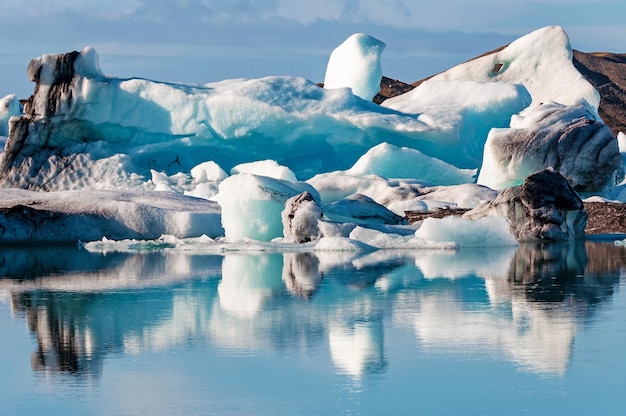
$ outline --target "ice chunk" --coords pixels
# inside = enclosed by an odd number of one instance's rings
[[[406,223],[406,219],[394,213],[376,202],[370,197],[360,194],[354,194],[347,198],[324,206],[324,216],[332,220],[339,222],[352,222],[358,224],[389,224],[396,225]]]
[[[527,176],[550,166],[563,175],[577,192],[604,192],[612,188],[624,178],[624,169],[617,141],[607,126],[600,122],[595,121],[593,113],[587,105],[567,106],[552,102],[547,102],[525,115],[512,118],[511,129],[494,129],[490,132],[485,148],[483,164],[477,182],[494,189],[500,189],[520,185]]]
[[[428,211],[429,209],[427,203],[423,201],[419,200],[419,196],[418,198],[408,199],[410,200],[397,201],[390,203],[387,208],[398,215],[405,216],[407,211]]]
[[[290,240],[301,243],[318,240],[322,236],[319,226],[319,222],[322,216],[322,210],[311,194],[307,192],[305,192],[288,199],[285,204],[285,208],[281,213],[285,240]]]
[[[428,156],[417,150],[405,147],[397,147],[384,142],[372,148],[355,163],[346,173],[350,175],[363,175],[373,174],[390,179],[395,178],[406,178],[419,179],[437,185],[452,185],[473,182],[478,170],[472,169],[461,169],[435,158]]]
[[[358,33],[352,35],[347,39],[332,52],[329,59],[324,80],[324,87],[330,89],[347,87],[352,89],[353,94],[365,100],[371,101],[380,89],[380,83],[382,76],[382,70],[380,60],[381,55],[385,47],[385,43],[373,37],[363,33]]]
[[[421,190],[425,184],[419,180],[386,179],[376,175],[359,176],[351,175],[341,171],[337,171],[328,173],[319,174],[307,181],[310,184],[320,193],[323,203],[327,204],[341,200],[357,193],[368,196],[381,205],[386,206],[394,202],[409,200],[417,197],[421,195]]]
[[[251,162],[237,165],[231,169],[231,174],[246,173],[265,176],[278,179],[295,182],[297,181],[295,174],[288,168],[284,166],[280,166],[275,160],[260,160],[259,161]]]
[[[484,202],[492,201],[498,196],[498,192],[485,186],[474,184],[461,184],[463,185],[448,186],[426,187],[422,188],[422,195],[417,198],[431,206],[436,202],[442,203],[443,206],[468,209],[474,208]]]
[[[381,105],[406,113],[415,114],[419,120],[436,129],[439,134],[435,139],[438,144],[445,143],[458,146],[457,150],[451,154],[439,153],[439,149],[426,149],[429,153],[460,167],[474,167],[479,166],[482,156],[484,144],[491,127],[509,127],[511,116],[521,111],[531,103],[531,96],[523,85],[501,82],[457,81],[438,81],[428,80],[409,92],[385,101]],[[423,169],[435,168],[435,170],[429,177],[437,177],[445,168],[429,162]],[[460,183],[458,176],[455,182],[449,183],[449,175],[455,173],[453,169],[434,184],[447,184]],[[466,176],[470,172],[464,172]]]
[[[151,173],[151,181],[155,186],[155,191],[172,191],[172,192],[185,187],[190,181],[190,178],[185,174],[181,172],[170,176],[167,175],[163,172],[158,172],[152,168]]]
[[[250,240],[269,241],[275,238],[283,237],[283,228],[281,214],[288,199],[303,192],[308,192],[319,202],[319,195],[316,190],[305,182],[293,182],[245,173],[229,177],[219,184],[219,192],[215,199],[222,208],[222,224],[225,230],[225,236],[228,241],[237,241]]]
[[[117,240],[128,239],[155,239],[164,234],[180,237],[191,237],[205,235],[215,238],[224,234],[220,221],[220,209],[216,203],[171,193],[115,191],[90,191],[36,192],[13,189],[0,190],[0,229],[2,229],[1,241],[5,243],[26,242],[30,243],[69,242],[100,240],[104,237]]]
[[[617,136],[618,144],[620,153],[626,153],[626,134],[620,131]]]
[[[435,242],[453,242],[457,243],[459,247],[495,247],[511,245],[517,245],[517,241],[509,229],[508,221],[503,217],[497,216],[485,217],[478,220],[469,220],[459,217],[451,216],[440,219],[430,218],[425,219],[419,229],[415,232],[415,236],[424,240]]]
[[[197,165],[191,169],[190,173],[193,179],[198,183],[213,182],[217,182],[221,181],[225,179],[229,176],[218,164],[213,161],[208,161]]]

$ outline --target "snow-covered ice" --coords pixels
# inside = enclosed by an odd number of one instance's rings
[[[432,77],[431,81],[469,80],[487,82],[503,82],[523,85],[528,91],[533,99],[529,111],[543,103],[553,101],[567,106],[584,105],[595,110],[595,119],[600,120],[597,111],[601,96],[595,89],[574,66],[572,60],[573,53],[568,36],[561,26],[547,26],[519,38],[501,50],[475,59],[459,65]]]

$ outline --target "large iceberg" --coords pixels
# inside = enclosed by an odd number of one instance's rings
[[[458,166],[472,168],[479,167],[482,159],[483,149],[489,131],[493,128],[509,126],[511,116],[521,111],[531,103],[531,96],[523,85],[515,83],[462,80],[441,81],[432,79],[426,81],[416,88],[402,95],[383,101],[382,106],[410,114],[415,114],[419,120],[431,126],[439,132],[438,142],[444,141],[457,149],[453,152],[436,145],[428,149],[429,152]],[[447,152],[440,155],[439,151]]]
[[[616,141],[609,128],[604,125],[598,114],[600,95],[575,67],[572,61],[572,51],[567,34],[558,26],[549,26],[535,31],[518,39],[502,49],[461,64],[430,78],[408,93],[387,100],[381,105],[402,111],[417,112],[434,107],[445,114],[446,104],[462,108],[461,112],[471,112],[461,121],[456,121],[448,115],[449,121],[437,124],[453,126],[452,132],[459,132],[458,137],[468,142],[460,144],[458,152],[466,158],[479,157],[482,162],[478,183],[497,189],[520,185],[526,176],[549,167],[557,169],[577,190],[589,193],[604,193],[622,180],[624,173]],[[507,120],[500,119],[498,124],[491,122],[498,119],[495,113],[486,118],[487,113],[507,104],[503,97],[514,97],[513,84],[524,90],[529,101]],[[460,100],[444,100],[434,104],[432,91],[439,91],[439,95],[455,96],[459,90]],[[480,96],[485,94],[482,100],[466,99],[469,95]],[[485,83],[492,84],[488,89]],[[461,160],[455,163],[460,167]]]
[[[118,200],[122,191],[138,199],[147,194],[158,208],[175,196],[181,205],[197,206],[198,197],[214,205],[201,208],[211,225],[178,229],[159,226],[142,236],[132,232],[122,238],[153,237],[158,228],[179,238],[196,237],[202,233],[231,242],[279,240],[286,237],[324,247],[409,247],[434,245],[414,235],[420,224],[405,225],[404,212],[442,208],[472,208],[497,196],[496,189],[521,183],[526,175],[550,166],[557,169],[575,189],[591,193],[606,192],[622,179],[624,173],[616,138],[608,136],[597,112],[598,94],[572,66],[570,42],[560,27],[548,27],[531,33],[499,51],[458,66],[431,78],[411,91],[378,105],[369,101],[380,80],[380,57],[385,44],[362,33],[350,38],[333,52],[328,66],[326,88],[300,77],[275,76],[258,79],[236,79],[202,85],[167,83],[140,78],[116,78],[103,74],[95,49],[37,57],[28,65],[28,74],[36,88],[21,110],[15,97],[5,97],[0,113],[0,124],[9,136],[0,158],[0,187],[46,192],[46,202],[69,190],[85,198]],[[287,202],[307,192],[306,208],[299,212]],[[124,209],[99,214],[113,218]],[[80,216],[79,211],[66,212],[62,214]],[[283,220],[293,214],[296,222]],[[92,216],[98,213],[92,208],[86,208]]]

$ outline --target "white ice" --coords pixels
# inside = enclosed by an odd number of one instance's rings
[[[450,164],[428,156],[417,150],[405,147],[396,147],[385,142],[373,147],[345,172],[350,175],[363,176],[373,174],[390,179],[417,178],[435,185],[453,185],[473,182],[477,169],[460,169]]]
[[[19,100],[16,95],[10,94],[0,99],[0,136],[8,137],[9,127],[9,119],[13,116],[17,116],[21,114],[21,106]]]
[[[380,58],[385,48],[385,43],[369,35],[362,33],[357,33],[348,38],[331,53],[328,63],[324,80],[324,88],[330,89],[341,88],[351,88],[354,95],[369,101],[379,92],[382,73]]]
[[[477,220],[469,220],[456,217],[448,217],[440,219],[430,218],[425,219],[422,225],[415,233],[416,237],[429,241],[436,242],[454,241],[461,247],[489,247],[516,246],[517,242],[511,233],[507,221],[504,217],[496,216],[498,217],[487,217]]]
[[[618,144],[619,148],[621,154],[626,153],[626,134],[620,131],[617,136]]]
[[[523,85],[504,82],[496,82],[461,80],[444,81],[431,79],[424,82],[408,93],[388,99],[382,103],[383,106],[409,114],[415,114],[418,120],[432,127],[437,132],[434,141],[447,143],[458,148],[451,154],[445,155],[446,159],[457,166],[466,167],[476,167],[480,165],[483,147],[490,129],[500,127],[508,127],[512,116],[520,112],[531,103],[531,96]],[[434,172],[431,176],[435,176],[440,172]]]

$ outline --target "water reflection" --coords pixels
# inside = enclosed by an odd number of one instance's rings
[[[415,334],[415,354],[456,354],[512,361],[522,370],[558,375],[566,373],[578,329],[591,320],[598,307],[611,298],[626,266],[626,249],[609,243],[581,243],[532,245],[494,250],[462,250],[457,253],[432,251],[380,251],[368,254],[346,253],[280,253],[204,255],[173,251],[135,254],[130,253],[96,254],[73,248],[2,249],[0,256],[0,298],[9,298],[14,316],[24,320],[38,342],[32,357],[32,368],[42,375],[71,374],[86,378],[99,378],[108,354],[141,354],[147,351],[176,348],[189,343],[199,343],[235,353],[253,354],[258,351],[303,352],[327,351],[337,372],[357,381],[371,374],[384,374],[393,358],[386,350],[390,329],[408,329]]]
[[[312,253],[284,253],[284,265],[282,273],[282,278],[288,291],[293,294],[306,299],[311,298],[317,290],[323,278],[322,274],[319,270],[319,260],[317,256]]]

